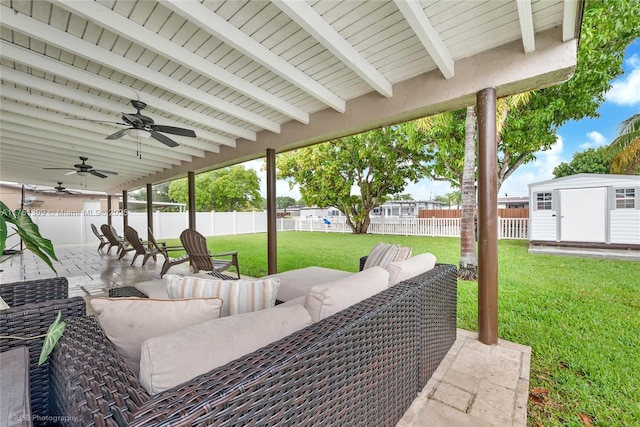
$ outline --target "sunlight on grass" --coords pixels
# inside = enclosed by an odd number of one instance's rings
[[[640,301],[640,263],[635,262],[555,256],[527,253],[528,241],[499,241],[499,338],[533,347],[532,355],[530,387],[549,391],[539,398],[529,398],[528,425],[533,426],[570,425],[582,427],[581,414],[597,425],[637,425],[640,418]],[[411,246],[414,254],[430,252],[436,255],[440,263],[458,264],[460,240],[456,238],[405,236],[358,235],[327,233],[283,232],[277,235],[279,272],[310,266],[319,266],[356,272],[359,267],[359,258],[367,254],[376,243],[381,241]],[[267,274],[267,234],[209,237],[208,243],[212,252],[238,250],[242,274],[259,277]],[[468,330],[477,330],[477,282],[458,281],[458,326]]]

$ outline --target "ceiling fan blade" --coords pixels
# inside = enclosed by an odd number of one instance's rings
[[[117,172],[101,170],[94,170],[94,171],[102,174],[117,175],[119,174]]]
[[[70,168],[56,168],[46,167],[42,169],[49,170],[62,170],[75,171],[74,169]]]
[[[63,175],[66,175],[64,176],[69,175],[75,174],[79,171],[76,170],[74,170],[69,172]]]
[[[189,137],[196,137],[196,133],[193,130],[182,128],[170,126],[158,125],[151,125],[150,128],[156,131],[177,135]]]
[[[157,140],[170,147],[175,147],[179,145],[179,144],[170,138],[154,130],[149,130],[150,133],[153,138]]]
[[[122,137],[128,133],[126,132],[130,129],[122,129],[106,137],[105,139],[109,140],[113,140],[118,139]]]
[[[102,178],[106,178],[107,176],[97,171],[93,170],[89,171],[87,171],[91,174],[97,177]]]

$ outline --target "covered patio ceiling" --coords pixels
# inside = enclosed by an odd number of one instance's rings
[[[62,180],[67,188],[77,187],[81,180],[77,175],[66,176],[67,171],[42,168],[70,168],[84,156],[95,169],[118,172],[103,179],[92,175],[81,179],[86,188],[114,194],[186,175],[188,171],[203,171],[265,156],[267,148],[282,151],[475,103],[477,91],[494,86],[499,97],[568,80],[575,66],[577,45],[583,2],[572,0],[428,1],[299,1],[295,0],[253,1],[166,0],[36,1],[1,0],[0,11],[1,31],[0,180],[50,186]],[[107,141],[105,137],[129,126],[107,122],[123,122],[122,113],[135,113],[131,99],[149,104],[141,113],[162,125],[194,129],[196,138],[166,134],[180,144],[172,148],[155,139],[129,136]]]

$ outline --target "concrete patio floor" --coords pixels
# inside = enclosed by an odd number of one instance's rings
[[[441,426],[445,427],[482,426],[526,426],[526,419],[531,351],[530,347],[501,340],[497,346],[488,346],[479,342],[475,332],[458,329],[457,340],[431,379],[399,422],[396,427],[412,427]],[[157,263],[150,259],[145,267],[141,267],[141,257],[131,266],[132,255],[128,254],[123,260],[118,260],[113,248],[111,254],[96,251],[96,245],[60,245],[55,248],[60,262],[53,262],[58,274],[69,279],[69,296],[104,296],[110,288],[130,285],[159,278],[163,260],[160,256]],[[33,254],[28,251],[0,264],[0,284],[55,276],[48,266]],[[177,274],[189,272],[188,263],[173,267],[170,271]]]

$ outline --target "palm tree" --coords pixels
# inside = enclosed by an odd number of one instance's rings
[[[474,105],[466,108],[464,140],[464,154],[462,164],[462,174],[457,168],[457,162],[451,160],[447,165],[447,169],[455,176],[451,182],[460,187],[461,195],[461,249],[460,254],[458,276],[465,280],[477,280],[477,252],[475,240],[476,194],[475,182],[476,172],[476,115]],[[437,146],[441,143],[447,144],[447,140],[454,140],[458,144],[462,143],[457,139],[461,137],[454,122],[461,116],[452,112],[445,112],[430,117],[426,117],[416,121],[417,128],[425,132],[432,132],[436,130],[440,130],[436,137],[445,139],[441,141],[431,141]],[[533,92],[525,92],[498,99],[496,106],[496,122],[497,140],[500,141],[510,111],[518,109],[526,105],[530,99]],[[509,172],[500,169],[498,187],[516,168],[509,168]]]
[[[612,156],[610,172],[616,174],[636,174],[640,173],[640,114],[635,114],[623,122],[618,126],[619,136],[611,143],[607,149],[607,154]]]

